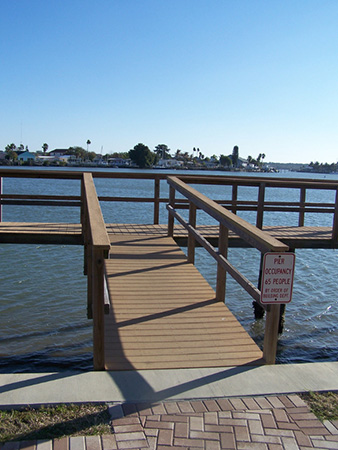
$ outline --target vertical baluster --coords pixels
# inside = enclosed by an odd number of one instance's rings
[[[338,189],[336,190],[335,207],[334,216],[333,220],[332,237],[333,243],[335,247],[337,247],[338,235]]]
[[[225,300],[226,286],[226,271],[218,262],[217,269],[217,274],[216,295],[216,299],[222,302],[226,301]],[[219,228],[219,237],[218,248],[219,254],[227,258],[228,250],[228,228],[224,226],[224,225],[220,223]]]
[[[232,187],[232,207],[231,209],[232,213],[237,214],[237,208],[238,190],[238,186],[237,184],[233,184]]]
[[[305,214],[305,210],[306,192],[306,188],[304,187],[303,186],[300,190],[300,203],[299,220],[298,225],[299,227],[303,227],[304,226]]]
[[[262,229],[263,225],[264,202],[265,198],[265,183],[263,182],[264,183],[260,183],[259,187],[258,200],[257,212],[256,223],[257,228]]]
[[[0,175],[0,195],[2,195],[3,191],[3,179]],[[0,222],[2,222],[2,199],[0,199]]]
[[[169,212],[168,214],[168,236],[173,237],[174,225],[174,218]],[[175,190],[171,185],[169,188],[169,205],[173,208],[174,208],[175,202]]]
[[[189,262],[194,264],[195,256],[195,240],[194,236],[190,233],[189,232],[188,239],[188,262]],[[196,228],[196,207],[194,203],[190,202],[189,203],[189,224],[194,228]]]
[[[158,176],[154,178],[154,223],[155,225],[159,224],[159,207],[160,187],[160,180]]]

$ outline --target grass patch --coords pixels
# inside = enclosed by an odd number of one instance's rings
[[[0,442],[39,439],[45,439],[60,438],[66,436],[107,434],[111,433],[111,429],[109,425],[110,417],[107,404],[96,404],[66,405],[62,404],[55,406],[43,406],[37,409],[31,408],[27,408],[19,410],[4,411],[0,411]]]
[[[321,421],[326,420],[338,420],[338,392],[328,392],[322,393],[314,392],[304,393],[299,395],[309,406],[311,410]]]

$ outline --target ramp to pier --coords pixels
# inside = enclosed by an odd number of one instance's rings
[[[261,351],[230,311],[223,303],[216,301],[214,291],[193,264],[188,263],[184,254],[172,238],[156,235],[110,234],[111,246],[110,259],[105,261],[105,267],[108,290],[111,305],[110,314],[105,316],[105,365],[107,370],[126,370],[190,368],[236,366],[247,364],[264,364]]]

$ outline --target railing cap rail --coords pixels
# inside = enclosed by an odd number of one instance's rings
[[[83,183],[85,200],[87,205],[86,211],[87,210],[89,225],[91,236],[91,241],[92,245],[98,248],[109,250],[110,246],[110,242],[103,217],[96,191],[93,179],[91,173],[83,173]]]
[[[288,251],[289,247],[260,229],[234,214],[218,204],[187,184],[183,181],[176,177],[168,177],[168,183],[174,188],[189,199],[199,207],[233,231],[249,242],[258,249],[265,251],[275,251],[281,252]]]

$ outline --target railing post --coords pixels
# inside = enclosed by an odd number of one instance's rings
[[[217,269],[216,295],[216,299],[222,302],[226,301],[225,300],[226,286],[226,271],[218,262]],[[221,255],[227,258],[228,248],[228,228],[224,226],[224,225],[220,223],[219,228],[218,251],[219,255]]]
[[[265,183],[260,183],[259,187],[258,200],[257,210],[256,225],[257,228],[262,229],[263,225],[264,202],[265,198]]]
[[[263,357],[265,360],[266,364],[274,364],[276,359],[277,346],[279,325],[280,315],[280,304],[272,304],[267,306],[265,330],[263,349]]]
[[[94,370],[105,370],[104,343],[104,250],[93,248],[92,253],[92,259],[93,277],[92,281],[93,303],[93,360]]]
[[[232,205],[231,209],[232,213],[236,214],[237,212],[237,204],[238,190],[238,186],[237,184],[233,184],[232,187]]]
[[[195,256],[195,240],[194,236],[190,233],[188,235],[188,247],[187,251],[188,255],[188,262],[194,264]],[[190,225],[194,228],[196,228],[196,206],[194,203],[190,201],[189,204],[189,225]]]
[[[338,189],[336,190],[335,207],[334,216],[333,220],[332,237],[333,243],[335,247],[337,246],[338,236]]]
[[[174,218],[169,212],[168,215],[168,235],[169,237],[173,237],[174,225]],[[173,208],[174,208],[175,200],[175,190],[170,184],[169,191],[169,205]]]
[[[154,223],[155,225],[159,224],[159,208],[160,188],[160,180],[158,176],[156,176],[154,182]]]
[[[3,180],[1,176],[0,177],[0,195],[2,195],[3,191]],[[0,222],[2,222],[2,199],[0,199]]]
[[[300,205],[299,220],[298,225],[299,227],[303,227],[304,226],[305,212],[305,207],[306,193],[306,189],[307,188],[303,187],[301,188],[300,189]]]

